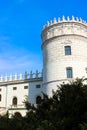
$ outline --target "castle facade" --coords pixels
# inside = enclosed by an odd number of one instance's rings
[[[34,74],[32,71],[29,73],[25,72],[25,74],[18,74],[2,77],[1,75],[0,80],[0,113],[2,114],[6,111],[8,111],[10,116],[17,112],[20,112],[23,116],[26,115],[27,110],[26,109],[24,103],[25,101],[29,101],[32,104],[39,104],[43,98],[43,93],[47,94],[49,97],[52,96],[52,90],[56,90],[58,85],[62,82],[66,82],[74,79],[78,77],[78,78],[87,77],[87,23],[81,19],[72,17],[71,20],[68,16],[66,19],[63,15],[62,19],[58,18],[58,20],[54,18],[54,20],[47,23],[43,28],[41,36],[42,40],[42,44],[43,62],[43,72],[39,73],[41,72],[36,71]]]

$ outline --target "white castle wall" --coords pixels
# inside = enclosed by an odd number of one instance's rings
[[[54,21],[47,22],[42,31],[42,36],[41,34],[42,40],[43,62],[43,73],[38,72],[38,69],[34,74],[31,70],[30,73],[25,72],[25,74],[19,73],[21,74],[9,75],[11,76],[6,75],[5,77],[1,76],[0,77],[0,90],[1,88],[0,94],[2,97],[0,103],[0,110],[4,112],[9,111],[10,116],[16,112],[20,112],[23,116],[26,115],[26,109],[24,105],[25,97],[28,96],[28,101],[32,104],[36,104],[36,99],[39,95],[42,99],[43,97],[43,92],[47,94],[48,94],[49,97],[52,96],[52,90],[56,90],[57,89],[57,85],[61,84],[61,82],[67,82],[74,79],[78,77],[80,78],[85,77],[87,77],[87,23],[80,18],[80,19],[72,17],[72,19],[71,20],[68,16],[66,20],[64,16],[63,15],[62,21],[59,17],[58,20],[54,19]],[[67,78],[66,69],[68,67],[72,67],[73,74],[73,78]],[[65,46],[71,46],[71,55],[65,55]],[[13,106],[12,101],[13,97],[17,97],[18,101],[17,106]],[[28,89],[24,89],[24,86],[28,86]],[[13,87],[17,87],[17,89],[13,91]],[[35,86],[40,85],[40,88]]]
[[[33,103],[31,104],[36,104],[36,97],[39,96],[43,97],[42,92],[42,81],[37,81],[39,82],[33,82],[29,83],[29,102]],[[40,85],[40,88],[36,88],[36,85]]]
[[[18,104],[19,105],[23,105],[23,99],[26,94],[28,97],[28,89],[24,89],[24,86],[28,86],[29,88],[29,83],[20,83],[22,84],[18,84],[8,85],[7,88],[7,107],[11,106],[10,107],[12,106],[12,101],[13,97],[17,97],[18,101],[17,105]],[[16,87],[17,89],[18,90],[13,90],[13,87]]]
[[[1,89],[0,94],[2,97],[1,96],[0,106],[1,108],[5,108],[7,103],[6,102],[7,95],[6,92],[6,86],[4,85],[2,86],[0,86],[0,91]]]
[[[9,117],[11,117],[14,113],[18,112],[21,113],[22,116],[25,116],[27,111],[25,105],[25,101],[29,101],[32,104],[36,104],[36,100],[37,96],[41,96],[42,99],[42,71],[41,73],[37,71],[35,73],[31,72],[29,73],[31,74],[26,73],[26,76],[25,74],[23,75],[24,74],[19,75],[15,75],[15,78],[14,75],[7,76],[7,74],[4,78],[4,76],[2,77],[1,75],[0,82],[0,93],[1,97],[0,104],[0,115],[6,114],[7,110],[9,113]],[[17,99],[17,105],[14,105],[13,102],[13,98],[16,97]],[[40,87],[35,87],[38,85],[40,85]],[[27,86],[26,90],[25,87],[25,86]],[[15,86],[16,88],[14,91]]]
[[[42,37],[43,45],[42,43],[43,57],[43,91],[45,91],[50,97],[52,94],[52,89],[56,90],[56,87],[58,83],[59,85],[59,81],[64,81],[67,79],[66,72],[66,68],[68,67],[72,67],[73,71],[73,79],[78,77],[81,78],[84,76],[86,77],[87,73],[86,75],[87,62],[87,24],[80,19],[75,19],[73,16],[71,20],[68,18],[67,20],[63,17],[62,21],[58,21],[58,23],[54,18],[54,22],[52,24],[52,22],[46,25],[42,32]],[[71,55],[65,55],[64,47],[69,45],[70,47],[71,45]]]

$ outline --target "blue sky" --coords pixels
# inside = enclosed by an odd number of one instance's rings
[[[41,33],[43,25],[46,24],[47,21],[52,20],[53,20],[54,17],[58,18],[59,17],[66,16],[70,16],[70,18],[73,14],[76,17],[81,17],[82,19],[87,21],[87,1],[85,0],[42,0],[44,1],[38,0],[0,0],[0,75],[4,75],[6,74],[23,72],[33,70],[34,72],[37,68],[40,72],[43,67],[42,62],[42,56],[41,43],[42,45],[41,37]]]

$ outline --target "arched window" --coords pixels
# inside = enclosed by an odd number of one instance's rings
[[[17,105],[17,97],[14,97],[12,101],[13,106],[14,105]]]
[[[19,112],[15,112],[14,115],[15,117],[20,118],[22,117],[21,113]]]
[[[0,102],[2,98],[1,94],[0,93]]]
[[[71,55],[71,46],[65,46],[65,55]]]
[[[41,104],[41,96],[37,96],[36,99],[36,104]]]

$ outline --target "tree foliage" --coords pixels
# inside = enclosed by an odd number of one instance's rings
[[[66,84],[64,84],[64,83],[59,86],[56,92],[53,92],[53,96],[51,98],[47,98],[47,96],[45,96],[45,97],[41,104],[36,107],[38,108],[34,108],[34,106],[31,106],[31,104],[27,102],[27,105],[26,103],[29,112],[27,113],[26,117],[16,116],[16,115],[12,118],[10,119],[6,117],[0,117],[0,130],[2,129],[6,129],[6,130],[10,129],[17,130],[38,130],[49,130],[47,129],[54,130],[86,130],[87,128],[87,85],[83,84],[83,79],[78,79],[74,81]]]

